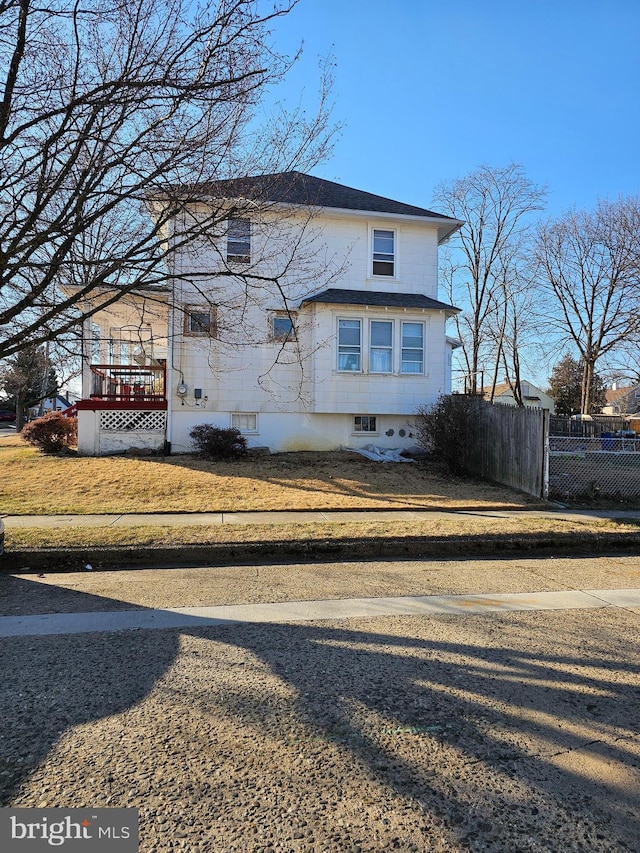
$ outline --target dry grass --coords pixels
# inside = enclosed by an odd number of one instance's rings
[[[137,547],[224,544],[249,544],[276,541],[280,542],[309,541],[341,542],[392,539],[470,537],[478,536],[515,538],[535,534],[550,535],[554,534],[579,536],[586,533],[619,534],[637,530],[637,526],[608,520],[574,520],[527,517],[490,519],[492,518],[457,517],[449,519],[429,519],[413,522],[385,522],[369,521],[348,523],[304,524],[187,526],[67,527],[55,529],[7,529],[7,549],[71,548],[133,546]]]
[[[411,464],[376,463],[349,452],[323,453],[285,453],[224,463],[211,463],[192,456],[130,458],[126,456],[91,458],[74,455],[47,456],[26,445],[19,436],[11,435],[0,440],[0,508],[5,515],[184,512],[354,509],[431,507],[456,508],[473,506],[486,507],[519,508],[532,503],[526,497],[501,487],[469,480],[452,478],[433,465],[422,462]]]

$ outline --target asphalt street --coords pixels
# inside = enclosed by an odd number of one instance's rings
[[[635,851],[640,833],[640,737],[638,731],[640,559],[621,556],[568,559],[391,561],[15,575],[1,576],[0,625],[17,629],[2,640],[0,715],[10,723],[0,741],[2,802],[18,806],[138,806],[141,819],[141,851],[248,851],[258,853],[341,853],[345,851]],[[17,628],[52,620],[57,633]],[[159,613],[180,619],[176,624],[149,627]],[[82,632],[73,634],[73,619],[80,620]]]

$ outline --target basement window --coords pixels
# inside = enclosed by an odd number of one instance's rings
[[[361,415],[359,416],[354,416],[354,420],[353,433],[377,433],[377,416]]]
[[[233,413],[231,417],[231,426],[243,433],[255,433],[258,431],[257,426],[257,413]]]

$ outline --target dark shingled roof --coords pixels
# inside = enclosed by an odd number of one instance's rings
[[[332,288],[302,300],[301,305],[314,302],[319,303],[353,305],[361,305],[400,308],[412,308],[438,310],[444,310],[450,312],[458,312],[460,309],[421,294],[397,293],[355,290]]]
[[[197,188],[200,193],[216,197],[237,198],[300,205],[405,215],[448,220],[454,225],[457,220],[414,205],[407,204],[295,171],[254,177],[247,177],[201,184]]]

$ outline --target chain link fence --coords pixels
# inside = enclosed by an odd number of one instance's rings
[[[558,500],[594,499],[601,498],[624,500],[640,498],[640,439],[634,431],[621,429],[614,432],[604,430],[598,435],[549,435],[549,497]]]

